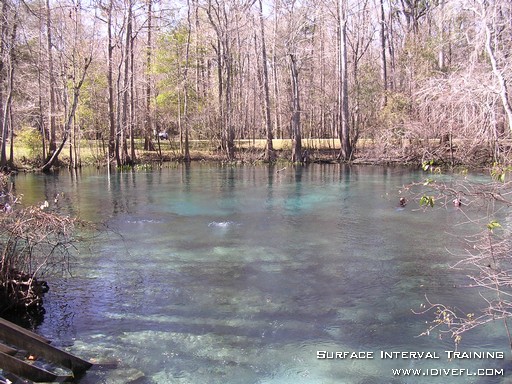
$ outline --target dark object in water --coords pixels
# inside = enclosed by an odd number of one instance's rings
[[[401,197],[399,201],[399,205],[402,207],[405,207],[407,204],[407,202],[405,198],[403,197]]]

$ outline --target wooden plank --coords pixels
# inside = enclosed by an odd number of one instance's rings
[[[29,351],[33,354],[41,357],[48,361],[65,367],[71,369],[74,374],[79,374],[88,370],[92,365],[92,363],[81,359],[73,355],[52,346],[44,341],[42,341],[40,337],[33,337],[32,332],[21,332],[9,326],[5,326],[0,322],[0,339],[8,343]]]
[[[19,351],[15,349],[5,345],[1,343],[0,344],[0,352],[10,355],[14,355]]]
[[[2,318],[0,318],[0,327],[6,327],[13,330],[15,332],[23,333],[37,339],[49,344],[51,341],[37,334],[19,326],[6,320]]]
[[[57,381],[60,382],[73,380],[73,376],[69,375],[57,375],[43,369],[27,363],[7,354],[0,352],[0,366],[5,370],[9,372],[35,382],[53,382]]]

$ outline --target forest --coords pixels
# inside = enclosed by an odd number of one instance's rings
[[[326,148],[336,161],[351,161],[360,158],[409,162],[464,164],[507,163],[511,146],[512,110],[508,87],[512,76],[512,2],[503,0],[182,0],[175,2],[165,0],[3,0],[1,4],[0,86],[1,168],[14,167],[23,156],[18,148],[27,146],[38,168],[47,172],[65,156],[71,168],[81,167],[85,147],[91,150],[97,162],[124,166],[140,162],[141,154],[154,151],[162,155],[161,145],[173,146],[180,160],[191,161],[191,148],[201,142],[228,162],[239,157],[243,142],[254,148],[262,161],[273,161],[279,149],[293,162],[301,162]]]

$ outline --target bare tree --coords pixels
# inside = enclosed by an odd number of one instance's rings
[[[504,73],[498,61],[498,54],[496,51],[503,37],[497,35],[504,30],[503,22],[499,18],[501,3],[498,1],[494,3],[494,7],[491,7],[488,2],[482,1],[480,4],[480,9],[475,9],[474,12],[480,17],[485,29],[485,47],[491,63],[493,73],[499,83],[499,92],[504,110],[506,114],[509,128],[512,132],[512,108],[509,95],[508,86]],[[506,23],[509,21],[503,21]]]
[[[185,122],[184,143],[184,152],[183,154],[185,162],[188,163],[191,161],[190,150],[190,145],[189,140],[190,136],[189,123],[189,113],[188,109],[189,105],[189,87],[188,80],[189,76],[190,56],[190,52],[192,32],[192,23],[191,16],[192,10],[190,0],[187,0],[187,39],[186,43],[185,64],[183,83],[184,101],[183,113]]]
[[[292,141],[292,156],[291,160],[293,163],[302,162],[302,143],[301,122],[300,113],[301,115],[300,98],[299,75],[297,65],[297,59],[293,53],[290,53],[289,57],[290,63],[290,73],[292,89],[292,115],[291,119]]]
[[[145,92],[146,100],[144,120],[145,124],[144,141],[144,149],[149,150],[153,148],[152,139],[153,131],[151,110],[152,108],[151,102],[152,98],[152,58],[153,52],[152,48],[153,10],[153,0],[146,0],[147,8],[147,32],[146,55],[146,87]]]
[[[2,130],[0,154],[0,167],[4,167],[8,164],[6,148],[9,130],[12,132],[11,109],[14,84],[15,57],[14,44],[15,46],[18,21],[18,8],[14,5],[7,6],[7,0],[2,7],[2,16],[0,60],[0,89],[2,88],[3,76],[2,70],[5,66],[7,69],[7,76],[5,76],[7,83],[7,93],[5,103],[0,101],[0,107],[2,110],[0,114]],[[10,36],[5,36],[9,33],[7,24],[9,19],[12,23],[10,32]],[[13,15],[11,20],[7,12],[11,7]],[[2,99],[2,93],[0,90],[0,100]],[[12,150],[10,161],[12,162]],[[8,129],[11,125],[11,130]],[[12,136],[11,141],[12,144]]]
[[[133,18],[132,13],[133,5],[132,0],[125,0],[125,21],[126,29],[125,34],[124,59],[122,64],[123,68],[123,75],[120,91],[121,95],[119,108],[121,112],[121,118],[118,123],[118,128],[116,134],[116,144],[115,149],[116,153],[117,165],[121,166],[131,162],[127,152],[127,144],[126,140],[127,132],[131,123],[129,120],[129,93],[130,89],[129,84],[129,80],[131,57],[132,28]]]
[[[258,0],[259,6],[260,33],[261,45],[261,55],[263,74],[264,103],[264,109],[266,133],[266,138],[265,161],[270,161],[274,158],[273,147],[273,134],[271,114],[270,97],[268,67],[267,61],[268,61],[266,48],[265,31],[262,0]]]
[[[55,94],[55,88],[56,84],[54,70],[53,44],[52,41],[52,26],[50,0],[46,0],[46,5],[45,9],[46,13],[46,42],[48,65],[48,74],[49,78],[48,89],[48,111],[49,115],[48,119],[49,123],[49,150],[47,162],[52,157],[55,159],[51,162],[55,164],[58,160],[58,156],[53,157],[57,149],[56,144],[56,114],[57,112]]]
[[[108,4],[104,8],[107,14],[107,72],[108,94],[108,111],[109,133],[109,157],[115,155],[116,141],[116,136],[115,113],[114,105],[115,101],[113,78],[113,55],[114,45],[112,33],[113,33],[113,0],[107,0]]]
[[[380,47],[381,69],[381,75],[383,91],[382,95],[381,104],[381,109],[385,106],[387,102],[388,80],[387,68],[386,49],[386,20],[384,6],[384,0],[380,0],[380,7],[379,11],[380,19]]]
[[[0,166],[6,166],[6,149],[7,127],[5,123],[4,108],[3,92],[4,84],[4,70],[6,62],[5,54],[5,50],[8,31],[8,2],[4,1],[2,5],[0,17],[0,119],[2,131],[1,132],[2,138],[1,149]]]
[[[341,146],[338,158],[345,161],[352,159],[352,146],[350,136],[350,116],[349,112],[348,75],[347,33],[347,0],[338,0],[337,4],[338,32],[338,68],[339,72],[338,85],[338,113],[339,135]]]
[[[233,106],[232,102],[233,94],[232,86],[233,76],[232,38],[230,32],[233,23],[234,11],[225,1],[216,1],[208,0],[206,11],[210,22],[215,31],[217,40],[214,49],[216,53],[217,63],[218,95],[219,119],[219,130],[221,133],[221,146],[229,160],[234,159],[234,142],[235,134],[232,119]]]

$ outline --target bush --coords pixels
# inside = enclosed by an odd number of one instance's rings
[[[25,147],[28,152],[28,156],[32,159],[42,158],[43,154],[42,141],[42,137],[41,133],[37,130],[29,127],[25,127],[17,134],[17,138],[21,146]]]
[[[7,177],[0,173],[0,191],[4,198],[0,205],[0,316],[15,314],[28,321],[38,323],[44,314],[43,297],[48,289],[47,283],[39,279],[52,273],[61,273],[69,270],[70,258],[74,248],[72,246],[75,241],[74,232],[77,220],[59,215],[51,211],[50,205],[46,200],[40,207],[32,206],[22,208],[17,203],[19,199],[13,195]]]

